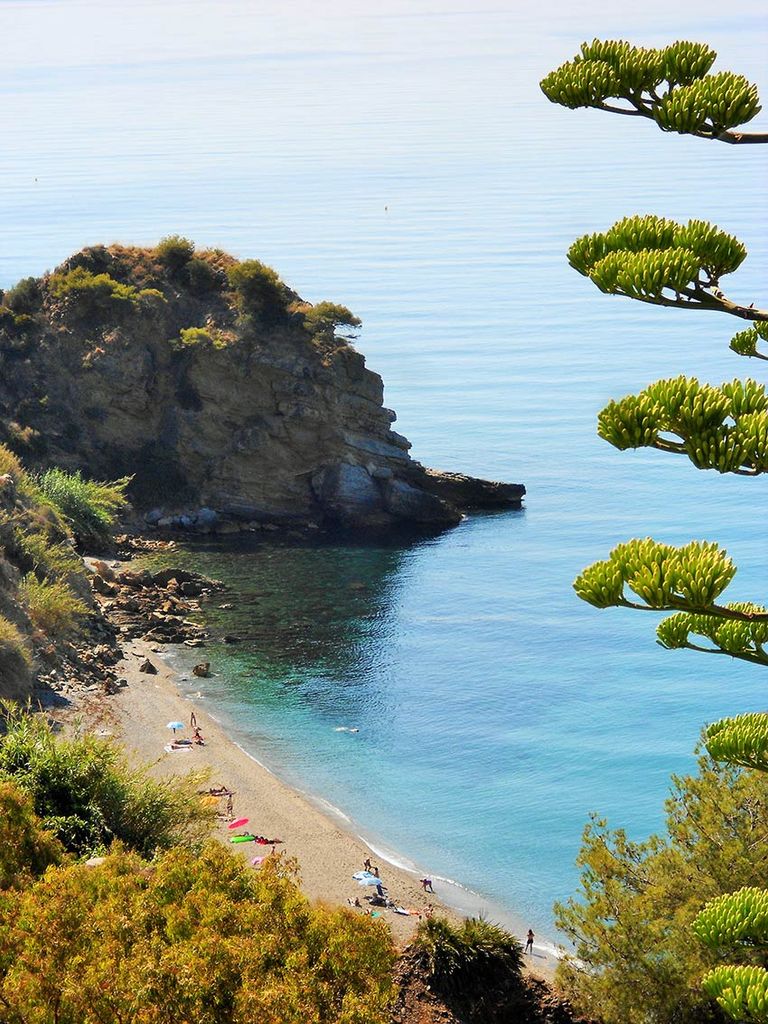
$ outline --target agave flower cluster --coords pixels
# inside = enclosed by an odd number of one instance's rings
[[[691,219],[686,225],[654,215],[633,215],[620,220],[606,231],[584,235],[576,240],[568,251],[568,261],[574,269],[591,280],[601,291],[657,304],[724,308],[724,298],[718,287],[721,277],[735,271],[746,257],[746,248],[739,240],[705,221]],[[757,319],[761,312],[755,311],[756,315],[742,314],[748,319]]]
[[[598,416],[598,435],[620,450],[648,447],[663,451],[686,455],[697,468],[744,475],[757,475],[768,471],[768,395],[764,386],[751,379],[727,382],[716,387],[682,375],[675,378],[656,381],[639,393],[608,404]]]
[[[583,43],[580,51],[574,58],[548,74],[541,82],[542,91],[551,102],[570,108],[591,107],[653,119],[662,130],[716,139],[728,134],[730,130],[753,119],[761,109],[757,88],[743,76],[728,71],[708,74],[718,54],[705,44],[681,40],[660,49],[636,47],[623,40],[595,40]],[[610,100],[625,101],[625,106],[611,105]]]

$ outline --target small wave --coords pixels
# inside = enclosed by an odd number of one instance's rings
[[[236,740],[232,740],[235,746],[246,756],[255,763],[257,764],[269,774],[274,776],[274,772],[265,764],[253,755],[238,742]]]
[[[412,874],[418,874],[419,870],[413,862],[405,858],[401,855],[381,848],[376,846],[366,837],[358,834],[358,838],[381,860],[397,868]]]
[[[325,811],[351,825],[351,819],[339,808],[321,797],[313,796],[310,798],[316,803],[322,807]]]

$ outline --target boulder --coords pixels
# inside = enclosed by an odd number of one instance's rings
[[[317,499],[323,510],[330,518],[346,521],[354,521],[383,511],[384,504],[380,488],[364,466],[342,462],[338,462],[321,470],[312,476],[312,486]]]
[[[210,676],[210,662],[201,662],[193,667],[192,672],[196,677],[205,678]]]
[[[204,506],[203,508],[199,509],[196,516],[196,524],[198,528],[203,527],[212,527],[218,522],[219,516],[215,510]]]
[[[157,674],[158,670],[150,660],[146,658],[139,667],[139,671],[143,673],[150,674]]]
[[[452,525],[460,521],[461,515],[455,507],[437,496],[399,479],[394,479],[387,482],[384,489],[387,512],[399,519],[425,524]]]
[[[99,574],[94,574],[91,580],[91,585],[94,592],[104,596],[115,596],[118,592],[118,588]]]

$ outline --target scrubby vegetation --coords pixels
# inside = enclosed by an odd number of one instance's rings
[[[560,977],[578,1007],[608,1024],[694,1024],[719,1019],[701,985],[703,973],[718,962],[718,954],[692,938],[691,925],[707,900],[746,886],[763,884],[768,872],[768,778],[762,774],[742,770],[701,757],[697,775],[673,779],[674,788],[667,805],[667,832],[641,843],[631,842],[621,830],[610,830],[604,821],[594,820],[585,831],[579,862],[582,869],[581,894],[557,908],[558,925],[574,942],[576,959],[561,968]]]
[[[130,482],[130,477],[110,482],[86,480],[80,472],[68,473],[56,467],[42,474],[37,481],[41,493],[60,513],[71,528],[78,542],[85,546],[98,546],[108,543],[117,514],[127,505],[126,490]]]
[[[63,580],[38,579],[34,574],[29,574],[23,578],[19,590],[19,594],[33,624],[52,638],[69,633],[80,616],[87,614],[88,608],[73,592]]]
[[[62,863],[66,852],[57,839],[45,829],[34,811],[31,798],[10,781],[2,780],[0,784],[0,893],[9,889],[22,888],[41,875],[49,865]]]
[[[120,749],[111,742],[86,734],[60,739],[42,717],[26,714],[17,707],[6,706],[5,734],[0,738],[0,777],[12,781],[32,799],[35,811],[45,827],[72,853],[81,856],[103,851],[118,839],[126,848],[147,856],[181,842],[190,847],[198,845],[209,832],[212,813],[196,792],[201,777],[194,774],[159,782],[143,772],[130,768]]]
[[[198,855],[180,848],[166,854],[148,867],[140,858],[117,850],[99,867],[69,864],[50,868],[43,878],[9,900],[0,900],[0,1000],[11,1019],[86,1024],[125,1021],[165,1024],[169,1020],[202,1021],[212,1024],[384,1024],[391,988],[392,946],[387,930],[346,912],[313,908],[299,892],[289,866],[270,857],[257,873],[213,842]]]
[[[68,313],[79,319],[87,319],[92,317],[117,316],[130,309],[138,309],[142,292],[131,285],[119,282],[106,273],[95,274],[82,267],[77,267],[69,271],[52,275],[48,283],[49,292],[54,298],[66,301]]]
[[[219,1024],[259,1021],[281,1024],[385,1024],[392,993],[393,946],[387,927],[346,911],[313,907],[298,890],[293,865],[279,857],[268,857],[258,873],[217,842],[196,848],[205,824],[191,797],[128,772],[114,749],[101,742],[56,740],[40,721],[16,716],[0,748],[0,999],[2,1020],[43,1024],[93,1024],[190,1020]],[[76,863],[72,857],[90,853],[118,837],[105,860],[96,864]],[[167,849],[150,862],[142,856]]]
[[[26,639],[17,627],[5,617],[0,614],[0,681],[12,676],[18,672],[27,669],[31,666],[31,654]]]
[[[179,235],[175,234],[163,238],[157,245],[156,252],[161,262],[173,273],[177,272],[187,265],[193,257],[196,248],[192,241]]]
[[[287,290],[276,271],[258,260],[245,260],[234,265],[229,269],[227,275],[229,283],[234,291],[236,303],[241,313],[246,317],[273,320],[287,308]]]
[[[42,299],[42,292],[38,281],[34,278],[30,277],[21,280],[13,287],[3,294],[3,304],[16,314],[32,314],[39,309]]]
[[[192,327],[180,330],[178,341],[174,342],[174,347],[187,348],[199,346],[209,346],[215,349],[225,348],[230,340],[224,332],[216,329]]]
[[[460,994],[471,988],[492,987],[511,977],[519,976],[522,966],[522,953],[520,945],[514,936],[501,927],[481,918],[467,918],[457,926],[440,916],[423,921],[419,926],[415,942],[416,948],[424,954],[429,975],[436,987],[444,993]]]
[[[304,326],[307,331],[323,340],[333,339],[339,337],[348,340],[354,339],[356,335],[353,331],[362,325],[362,321],[345,306],[326,301],[314,305],[304,313]],[[337,336],[338,328],[346,328],[345,332]]]

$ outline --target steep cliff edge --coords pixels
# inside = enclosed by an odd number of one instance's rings
[[[446,526],[458,521],[463,508],[519,506],[525,488],[427,470],[409,457],[410,442],[391,429],[395,414],[383,406],[383,384],[344,335],[360,323],[346,308],[329,303],[306,304],[268,268],[254,260],[239,262],[219,250],[195,251],[193,244],[174,236],[152,250],[118,246],[86,248],[40,279],[26,279],[3,295],[0,318],[0,438],[33,465],[57,464],[102,479],[132,474],[131,498],[149,519],[203,529],[225,517],[242,521],[319,523],[337,521],[348,526],[388,526],[402,521]]]

